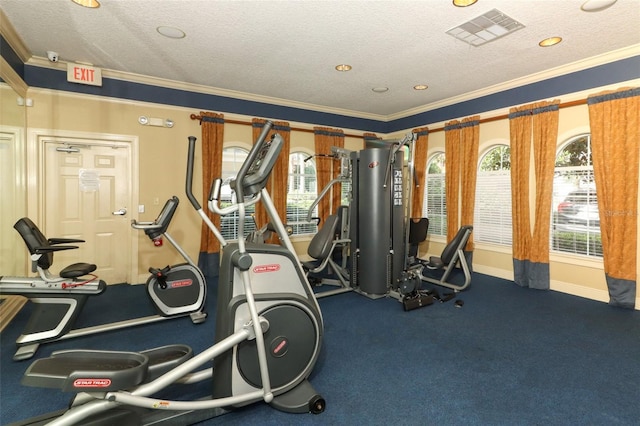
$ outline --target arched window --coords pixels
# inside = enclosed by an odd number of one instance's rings
[[[308,234],[317,232],[317,227],[315,222],[308,222],[307,219],[309,208],[317,196],[317,179],[315,162],[313,158],[309,158],[309,154],[302,152],[294,152],[289,155],[287,198],[287,213],[286,224],[292,227],[294,235]],[[317,216],[317,209],[313,212],[312,216]]]
[[[572,138],[563,145],[556,156],[555,170],[553,187],[551,239],[551,251],[598,257],[602,257],[602,251],[599,214],[594,176],[589,134],[584,134]]]
[[[447,216],[445,190],[445,156],[444,152],[438,152],[431,157],[427,163],[427,169],[423,211],[423,216],[429,218],[429,232],[434,235],[446,236],[447,230]]]
[[[474,217],[474,241],[492,243],[509,246],[512,244],[512,216],[510,162],[510,149],[508,145],[499,145],[493,147],[484,154],[480,161],[476,187],[476,201]]]
[[[248,156],[248,150],[237,147],[229,147],[223,149],[222,157],[223,161],[222,167],[221,178],[223,181],[220,192],[220,203],[221,207],[226,206],[235,201],[235,194],[228,184],[230,180],[236,177],[241,166]],[[228,240],[236,240],[238,237],[237,233],[238,221],[238,213],[236,212],[221,217],[221,233],[224,238]],[[245,236],[249,233],[255,230],[255,221],[253,218],[255,211],[255,206],[251,205],[246,210],[246,217],[244,229]]]

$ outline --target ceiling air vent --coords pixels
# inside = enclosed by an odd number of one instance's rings
[[[492,10],[469,21],[447,31],[446,33],[473,46],[479,46],[506,35],[524,27],[524,25],[513,19],[496,9]]]

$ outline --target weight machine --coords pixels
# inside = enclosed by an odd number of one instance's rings
[[[302,264],[310,281],[314,279],[314,275],[329,272],[330,276],[318,279],[317,285],[327,285],[339,287],[333,290],[316,292],[316,298],[320,298],[351,291],[349,280],[349,270],[347,266],[350,246],[349,206],[336,206],[335,213],[328,216],[310,243],[308,249],[308,254],[312,260],[303,261]],[[312,203],[307,214],[307,222],[315,220],[320,227],[320,217],[313,218],[313,212],[320,202],[336,184],[352,184],[352,175],[350,155],[352,151],[333,146],[330,154],[319,154],[315,156],[330,157],[340,162],[338,176],[327,183],[318,196]],[[334,258],[335,253],[339,253],[339,265]],[[304,160],[307,161],[314,157],[310,156]]]
[[[449,288],[457,292],[467,287],[470,282],[470,269],[462,251],[472,231],[472,226],[464,226],[453,241],[448,244],[440,258],[432,257],[429,262],[417,259],[417,243],[412,246],[410,231],[411,227],[410,211],[412,202],[412,188],[415,181],[414,157],[416,134],[410,133],[397,140],[367,140],[363,150],[353,152],[337,148],[332,150],[332,156],[340,161],[340,174],[325,187],[312,205],[312,210],[335,183],[349,182],[351,191],[347,223],[343,228],[348,230],[348,247],[346,251],[350,265],[348,286],[342,285],[345,289],[352,290],[373,299],[391,296],[406,304],[415,302],[423,282]],[[461,286],[448,282],[451,273],[458,264],[465,274],[465,283]],[[433,279],[429,274],[422,274],[426,267],[430,270],[444,269],[442,277]],[[427,228],[424,228],[420,241],[426,239]],[[433,300],[426,297],[423,301]]]

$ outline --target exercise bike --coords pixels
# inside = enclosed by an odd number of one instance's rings
[[[206,294],[206,283],[202,274],[185,253],[166,231],[178,204],[178,198],[168,200],[155,222],[139,223],[133,220],[132,227],[143,230],[153,240],[163,236],[178,250],[188,263],[175,266],[169,270],[157,270],[147,282],[147,293],[159,314],[77,329],[72,329],[89,297],[98,295],[107,290],[107,284],[93,273],[98,267],[94,264],[80,262],[63,268],[57,276],[48,271],[53,263],[53,252],[79,248],[75,244],[85,242],[81,239],[47,238],[30,218],[21,218],[14,226],[26,244],[38,275],[33,277],[0,277],[0,294],[26,296],[33,305],[32,313],[23,331],[16,341],[17,348],[13,360],[23,360],[32,358],[41,344],[158,322],[189,315],[193,323],[198,324],[207,319],[204,310]],[[161,283],[162,279],[170,285],[164,290]]]
[[[206,297],[206,283],[204,275],[189,256],[176,241],[172,238],[167,229],[179,204],[179,199],[175,196],[168,199],[157,219],[152,222],[139,222],[133,219],[131,225],[134,229],[143,230],[156,247],[163,246],[163,240],[167,240],[180,254],[187,262],[175,265],[168,265],[163,268],[149,267],[150,276],[146,283],[147,292],[153,304],[160,315],[170,317],[188,314],[194,324],[205,321],[207,314],[203,310]]]
[[[238,235],[243,235],[245,207],[258,202],[263,203],[282,242],[278,245],[245,243],[242,238],[232,244],[224,240],[217,229],[212,228],[222,247],[214,345],[194,357],[186,345],[173,345],[142,352],[115,352],[72,350],[53,353],[51,357],[35,361],[26,371],[22,383],[31,386],[57,388],[78,393],[66,411],[38,417],[35,421],[43,422],[50,420],[52,425],[173,424],[192,424],[224,413],[229,410],[262,400],[279,410],[295,413],[321,413],[325,408],[325,402],[307,380],[318,359],[323,335],[323,323],[320,309],[294,251],[290,240],[265,187],[283,143],[282,138],[276,134],[267,140],[267,135],[274,123],[267,122],[231,185],[237,196],[237,202],[221,209],[218,198],[221,182],[218,178],[212,186],[208,206],[218,214],[238,213]],[[208,398],[191,401],[179,401],[160,399],[159,393],[171,385],[194,383],[211,379],[213,392]],[[189,137],[187,195],[199,213],[204,212],[191,191],[196,137]],[[214,369],[196,370],[209,364],[214,363]]]

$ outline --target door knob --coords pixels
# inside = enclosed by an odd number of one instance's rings
[[[114,215],[122,215],[120,216],[126,215],[127,211],[126,208],[122,208],[120,209],[111,213]]]

